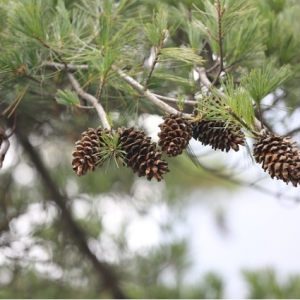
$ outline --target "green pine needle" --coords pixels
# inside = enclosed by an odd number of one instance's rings
[[[187,64],[192,65],[197,64],[202,65],[204,61],[196,52],[194,49],[188,48],[165,48],[160,51],[160,61],[171,60],[175,60],[184,62]]]
[[[247,90],[250,94],[253,99],[256,103],[260,103],[263,98],[270,93],[274,91],[279,87],[280,87],[285,83],[292,77],[293,73],[290,65],[283,65],[280,69],[276,68],[276,59],[269,59],[271,60],[266,60],[262,68],[263,69],[253,69],[250,73],[243,76],[242,79],[242,84]]]
[[[116,133],[117,134],[107,134],[103,131],[101,136],[100,147],[100,152],[96,154],[97,156],[101,157],[101,158],[98,163],[100,165],[106,161],[108,161],[107,165],[106,170],[113,160],[118,169],[120,164],[121,165],[126,165],[126,152],[123,150],[121,150],[121,146],[122,146],[119,142],[120,135]]]
[[[168,14],[167,10],[166,10],[161,7],[157,13],[155,14],[151,23],[146,23],[143,27],[144,34],[145,34],[153,46],[158,47],[160,47],[161,41],[165,39],[166,38],[165,33],[166,35],[166,30],[170,35],[170,29],[168,29]]]
[[[215,121],[225,122],[225,127],[229,126],[231,122],[237,123],[240,127],[244,129],[249,136],[255,136],[256,134],[254,127],[254,123],[255,117],[253,106],[252,99],[248,91],[240,87],[236,88],[233,81],[233,77],[229,77],[226,83],[222,81],[222,86],[224,91],[225,97],[220,98],[219,91],[215,87],[212,91],[212,95],[204,100],[200,99],[198,104],[199,116],[208,120]]]
[[[62,91],[63,90],[58,90],[57,93],[58,93],[58,97],[55,98],[57,102],[57,103],[68,106],[73,106],[80,105],[80,101],[78,95],[74,92],[70,90],[66,90]]]

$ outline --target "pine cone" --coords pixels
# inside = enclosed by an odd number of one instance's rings
[[[146,136],[145,132],[139,130],[135,130],[133,127],[129,128],[122,127],[117,130],[120,135],[119,144],[120,142],[120,149],[126,152],[125,156],[127,161],[127,166],[131,168],[139,177],[143,176],[147,176],[147,179],[150,180],[154,177],[157,181],[161,181],[163,178],[163,174],[169,172],[167,161],[161,160],[162,151],[156,151],[156,143],[151,143],[151,138]]]
[[[300,182],[300,154],[295,141],[290,140],[290,137],[286,137],[276,134],[272,134],[267,136],[261,137],[254,146],[253,154],[257,163],[262,163],[262,168],[270,174],[271,178],[275,177],[282,180],[287,183],[291,182],[295,188]]]
[[[79,176],[85,175],[89,171],[94,171],[96,165],[100,159],[96,154],[100,151],[100,147],[99,138],[95,129],[89,127],[88,131],[83,132],[81,140],[76,142],[76,148],[72,154],[73,158],[72,163],[74,172]]]
[[[187,148],[190,140],[192,137],[192,126],[190,121],[176,114],[172,114],[163,117],[164,123],[160,124],[161,132],[158,133],[159,139],[158,144],[161,148],[162,151],[166,153],[170,157],[175,157],[178,155],[182,154],[183,150]]]
[[[76,148],[72,154],[73,158],[72,163],[74,172],[79,176],[85,175],[89,171],[95,171],[95,167],[102,165],[101,159],[104,158],[98,153],[101,151],[101,147],[103,147],[103,139],[101,138],[103,131],[107,134],[113,134],[109,130],[98,127],[97,130],[90,128],[86,131],[82,133],[82,139],[76,142]]]
[[[225,148],[227,153],[231,148],[235,151],[239,151],[239,145],[245,146],[245,137],[243,133],[238,125],[232,122],[226,129],[226,123],[219,121],[212,121],[202,120],[193,122],[193,130],[192,134],[194,139],[199,140],[204,145],[211,145],[214,150],[220,149],[223,152]]]

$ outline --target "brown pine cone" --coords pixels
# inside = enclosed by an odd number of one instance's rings
[[[74,172],[79,176],[85,175],[89,171],[94,171],[96,166],[99,162],[100,158],[97,154],[100,150],[99,138],[95,129],[89,127],[88,131],[83,132],[81,140],[76,142],[76,148],[72,154],[73,158],[72,163]]]
[[[161,132],[158,133],[159,139],[158,144],[161,148],[162,151],[166,153],[170,157],[175,157],[182,154],[183,150],[187,148],[190,140],[192,137],[192,126],[190,121],[176,114],[172,114],[163,117],[164,123],[160,124]]]
[[[143,176],[147,176],[147,179],[150,180],[154,177],[157,181],[161,181],[163,178],[163,174],[169,172],[167,161],[161,160],[162,153],[160,151],[156,151],[156,143],[151,143],[151,138],[146,136],[145,132],[139,130],[135,130],[133,127],[129,128],[122,127],[117,130],[120,135],[119,144],[120,142],[120,150],[126,151],[126,161],[128,167],[132,168],[133,172],[138,174],[139,177]]]
[[[268,171],[271,177],[283,180],[287,184],[291,181],[295,188],[300,182],[300,156],[299,151],[297,148],[297,142],[290,140],[290,137],[286,137],[275,134],[265,136],[261,137],[254,145],[253,154],[257,163],[262,163],[262,167],[264,171]]]
[[[239,151],[239,145],[245,146],[245,137],[243,133],[238,125],[232,122],[227,128],[225,122],[217,121],[213,121],[201,120],[199,121],[195,121],[192,123],[193,127],[193,133],[192,131],[193,138],[199,141],[204,145],[211,145],[214,150],[220,149],[222,151],[226,150],[227,153],[231,148],[235,151]]]

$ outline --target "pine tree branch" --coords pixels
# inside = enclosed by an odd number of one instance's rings
[[[87,93],[83,90],[78,82],[74,76],[74,75],[69,72],[66,73],[69,80],[75,90],[79,96],[93,104],[94,108],[95,108],[101,120],[103,127],[109,130],[111,129],[111,127],[107,119],[107,116],[105,111],[102,106],[97,100],[95,97]]]
[[[239,123],[243,125],[243,127],[247,129],[250,132],[257,138],[259,138],[260,134],[259,134],[252,130],[244,120],[243,120],[238,116],[229,108],[228,111],[231,116]],[[263,124],[261,123],[260,123],[261,125]]]
[[[178,102],[178,100],[174,98],[168,97],[167,97],[153,93],[153,95],[162,100],[168,102],[177,104]],[[184,104],[190,106],[195,106],[197,105],[197,101],[188,100],[184,100]]]
[[[159,100],[159,98],[166,101],[178,103],[177,99],[162,96],[149,92],[149,90],[144,90],[144,87],[143,87],[136,81],[131,77],[127,75],[123,72],[122,71],[117,69],[118,68],[113,68],[113,69],[117,70],[120,76],[129,84],[136,90],[141,94],[147,98],[156,105],[161,108],[165,111],[170,113],[174,113],[178,114],[179,112],[170,106]],[[64,64],[60,63],[47,63],[43,65],[48,69],[51,70],[56,70],[65,72],[67,71],[71,72],[75,72],[78,70],[87,71],[89,66],[85,65],[74,65],[68,64],[66,70]],[[186,99],[185,104],[192,106],[194,106],[196,102],[187,100]],[[190,115],[186,114],[184,115],[188,116]]]
[[[33,36],[46,48],[50,50],[58,56],[56,57],[60,57],[61,55],[61,53],[51,47],[45,42],[36,34]]]
[[[0,129],[0,169],[2,168],[3,162],[5,158],[7,152],[10,146],[10,143],[6,135],[5,136],[5,132]]]
[[[165,41],[166,30],[163,30],[162,37],[159,47],[155,48],[155,57],[152,63],[151,68],[145,82],[144,89],[145,90],[147,89],[149,82],[159,58],[160,52],[163,47],[164,39]]]
[[[208,27],[206,27],[206,30],[211,38],[216,41],[218,42],[218,40],[212,33]]]
[[[162,109],[166,112],[170,113],[171,114],[181,114],[180,112],[165,103],[159,99],[152,93],[148,90],[144,90],[144,87],[131,77],[126,74],[120,70],[115,68],[114,68],[117,72],[124,80],[126,82],[143,96],[147,98],[149,100],[154,104]],[[183,116],[190,117],[190,115],[188,114],[182,114]]]
[[[221,73],[223,69],[223,56],[222,41],[223,37],[222,30],[222,17],[225,9],[225,5],[221,11],[221,5],[220,0],[217,0],[217,3],[215,3],[216,11],[217,9],[218,19],[218,36],[219,54],[219,58],[220,60],[219,65],[219,69],[217,74],[213,82],[212,81],[212,86],[214,86],[218,80]]]
[[[195,68],[195,69],[198,73],[199,74],[199,78],[200,82],[210,90],[211,90],[212,84],[208,78],[206,74],[206,72],[205,68],[201,67],[202,68],[196,67]],[[224,94],[221,96],[225,96],[225,94],[221,93]]]
[[[43,81],[34,77],[33,76],[28,74],[25,72],[26,73],[22,74],[22,76],[27,78],[37,83],[42,84]]]
[[[102,93],[105,83],[105,77],[103,76],[101,76],[100,81],[100,88],[99,90],[97,100],[98,98],[98,102],[100,102],[101,97]]]
[[[103,289],[109,289],[115,299],[124,299],[126,298],[119,286],[119,279],[113,270],[106,263],[99,261],[95,255],[88,246],[86,234],[78,225],[74,220],[71,213],[67,207],[66,203],[65,196],[60,193],[58,188],[50,176],[39,154],[30,143],[28,139],[28,135],[16,130],[16,134],[22,146],[29,156],[36,169],[39,174],[45,188],[51,196],[51,200],[54,201],[61,211],[61,220],[64,225],[63,229],[71,234],[74,241],[83,254],[89,259],[97,274],[99,275],[100,279],[103,283]]]
[[[67,63],[63,61],[61,64],[52,64],[52,66],[61,67],[61,71],[65,70],[68,78],[74,89],[75,89],[79,96],[80,96],[84,99],[92,103],[96,110],[101,120],[103,127],[109,130],[111,129],[111,127],[107,119],[107,116],[105,111],[102,106],[97,100],[95,97],[87,93],[83,90],[74,76],[74,75],[67,71],[69,67]],[[60,59],[61,55],[58,51],[57,51],[53,49],[37,36],[37,40],[45,47],[49,49],[55,53]],[[102,89],[104,84],[104,80],[103,84],[100,88],[100,92],[102,93]]]
[[[212,85],[206,74],[206,72],[205,68],[202,67],[202,68],[197,67],[195,68],[199,75],[200,82],[210,90],[212,89]],[[261,133],[262,134],[269,131],[269,129],[262,123],[256,118],[255,117],[254,124],[255,126]],[[226,98],[226,94],[219,90],[217,90],[220,97],[222,98]],[[249,128],[246,123],[242,120],[236,116],[233,115],[234,118],[238,118],[237,120],[239,120],[243,123],[241,124],[245,124],[248,131]],[[249,131],[255,135],[253,136],[257,136],[257,133],[252,130]]]
[[[86,71],[88,71],[88,65],[78,65],[68,64],[66,68],[65,65],[61,63],[57,63],[53,62],[51,63],[45,63],[44,65],[46,69],[57,71],[68,72],[75,72],[79,70]]]

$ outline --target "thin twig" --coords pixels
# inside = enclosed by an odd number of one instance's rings
[[[211,38],[216,41],[218,42],[218,40],[212,33],[208,27],[206,27],[206,30]]]
[[[202,68],[197,67],[195,68],[199,75],[200,82],[210,90],[212,89],[212,85],[206,74],[205,68],[202,67]],[[260,132],[263,134],[263,132],[269,132],[269,129],[256,118],[255,117],[254,124]],[[221,98],[227,98],[226,94],[219,90],[217,90],[218,93]],[[257,133],[252,130],[250,132],[256,136],[257,136]],[[248,126],[244,128],[250,128]],[[232,117],[236,117],[238,116],[234,116]],[[245,121],[244,123],[244,124],[246,125]]]
[[[17,121],[17,113],[14,114],[14,119],[13,126],[10,133],[8,134],[6,134],[6,139],[10,138],[14,133],[16,129]]]
[[[261,108],[260,103],[257,103],[257,108],[259,119],[261,123],[261,128],[263,128],[263,121],[262,112]]]
[[[0,169],[2,168],[3,162],[5,158],[7,152],[10,146],[10,143],[6,135],[4,130],[0,128]]]
[[[126,74],[120,70],[115,68],[114,68],[117,72],[123,79],[126,82],[143,96],[145,97],[157,106],[164,110],[164,111],[169,113],[172,114],[180,114],[187,117],[190,117],[190,115],[181,113],[172,107],[168,105],[159,99],[152,93],[148,90],[144,90],[144,87],[131,77]]]
[[[105,77],[103,76],[101,76],[100,81],[100,88],[99,90],[97,100],[98,98],[98,102],[100,102],[101,97],[102,93],[105,83]]]
[[[109,131],[111,128],[111,127],[107,119],[107,116],[105,111],[102,106],[97,100],[95,97],[89,94],[84,91],[83,90],[78,82],[74,76],[74,75],[68,72],[66,73],[70,82],[75,90],[79,96],[93,104],[93,105],[98,113],[99,116],[101,120],[103,127],[108,129]]]
[[[86,106],[80,105],[76,105],[76,107],[84,109],[94,109],[94,106]]]
[[[222,32],[222,16],[224,12],[225,8],[224,6],[222,10],[221,9],[221,5],[220,0],[217,0],[217,2],[215,5],[217,11],[218,17],[218,36],[219,54],[219,60],[220,58],[219,68],[218,72],[213,82],[212,81],[212,86],[214,86],[218,80],[221,73],[223,69],[223,58],[222,41],[223,37]]]
[[[243,127],[247,129],[250,132],[257,138],[261,135],[251,129],[245,121],[243,120],[232,111],[231,110],[230,108],[228,111],[231,116],[239,123],[243,125]],[[261,122],[261,128],[263,128],[263,124]]]
[[[173,103],[177,104],[178,102],[178,100],[174,98],[163,96],[153,93],[153,95],[160,99],[164,101]],[[184,104],[190,106],[195,106],[197,103],[197,101],[188,100],[184,100]]]
[[[36,34],[33,36],[46,48],[47,48],[53,52],[59,57],[61,56],[60,52],[59,52],[51,47],[46,43]]]
[[[200,82],[210,90],[212,85],[206,74],[206,72],[205,68],[201,67],[202,68],[196,67],[195,69],[198,73],[199,74],[199,78]],[[225,97],[225,94],[224,95]]]
[[[155,48],[155,57],[152,63],[151,68],[145,82],[144,89],[145,90],[147,89],[150,79],[153,73],[155,67],[158,61],[161,49],[163,48],[163,45],[165,38],[166,31],[164,30],[163,29],[162,38],[159,47]]]
[[[46,69],[58,71],[67,72],[75,72],[79,70],[86,71],[88,71],[88,65],[78,65],[68,64],[67,67],[63,64],[61,63],[56,63],[52,62],[54,63],[45,63],[44,65]]]
[[[206,73],[209,73],[219,66],[220,62],[218,60],[213,66],[206,70]]]
[[[27,78],[37,83],[42,84],[43,81],[34,77],[33,76],[28,74],[25,72],[22,74],[21,73],[22,76]]]

